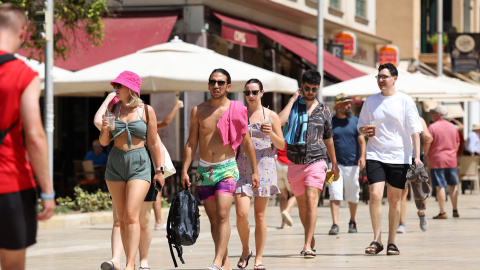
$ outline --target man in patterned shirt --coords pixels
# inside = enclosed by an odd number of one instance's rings
[[[339,172],[333,142],[332,121],[331,114],[327,106],[320,102],[316,98],[321,80],[320,72],[313,70],[308,70],[303,74],[301,87],[298,91],[302,95],[301,99],[291,98],[287,105],[279,115],[282,125],[288,124],[284,129],[284,134],[287,144],[287,157],[290,161],[287,177],[292,190],[297,200],[301,221],[305,230],[305,240],[302,252],[305,258],[314,258],[316,254],[314,250],[315,242],[314,233],[317,217],[317,207],[319,196],[323,188],[327,169],[327,152],[332,164],[332,172],[337,176]]]

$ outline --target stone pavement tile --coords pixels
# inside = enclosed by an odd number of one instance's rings
[[[278,207],[269,206],[267,212],[268,232],[263,261],[267,269],[344,269],[351,268],[360,269],[375,268],[404,269],[476,269],[480,264],[480,195],[459,195],[460,219],[435,220],[431,218],[438,213],[438,205],[434,198],[428,198],[427,211],[429,226],[428,231],[424,232],[419,228],[419,222],[413,200],[407,202],[406,235],[397,235],[396,243],[401,252],[401,256],[387,256],[385,250],[377,255],[364,255],[364,249],[372,240],[373,236],[368,206],[361,202],[357,211],[357,234],[348,234],[349,211],[347,206],[341,206],[339,218],[340,233],[336,235],[327,235],[331,224],[331,216],[327,201],[318,210],[318,217],[315,236],[316,240],[317,258],[305,261],[299,254],[303,246],[303,228],[300,222],[296,207],[291,213],[294,223],[291,228],[279,229],[281,222],[281,215]],[[99,269],[101,262],[109,260],[111,255],[110,244],[111,224],[100,224],[75,228],[49,229],[39,230],[38,243],[27,250],[27,269],[43,270],[74,269]],[[186,264],[179,263],[178,269],[203,269],[212,263],[214,252],[213,242],[210,233],[208,220],[205,215],[201,217],[201,233],[195,245],[184,248],[184,257]],[[169,253],[165,231],[154,231],[149,257],[151,269],[175,269]],[[234,269],[241,253],[241,245],[235,225],[235,206],[231,207],[230,220],[232,228],[229,249],[230,260]],[[386,246],[388,223],[388,205],[383,205],[382,240]],[[249,216],[251,230],[250,246],[255,256],[253,206]],[[451,204],[447,202],[447,213],[452,213]],[[253,269],[254,259],[252,256],[248,269]],[[121,268],[125,267],[125,258],[122,258]]]

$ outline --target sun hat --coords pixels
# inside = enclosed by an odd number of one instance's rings
[[[129,71],[124,71],[114,80],[109,83],[113,86],[114,83],[118,83],[123,85],[135,92],[140,96],[140,92],[141,80],[140,76],[133,72]]]
[[[351,97],[344,94],[345,93],[341,93],[337,95],[336,94],[334,106],[341,103],[346,102],[350,102],[352,101]]]
[[[473,123],[472,128],[472,130],[480,130],[480,123]]]
[[[434,112],[435,112],[445,116],[448,114],[447,108],[446,107],[442,105],[438,105],[434,110],[431,111]]]

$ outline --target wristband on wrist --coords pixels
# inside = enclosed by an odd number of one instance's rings
[[[157,167],[155,170],[155,174],[158,170],[159,171],[163,174],[164,174],[164,168],[162,165],[161,167]]]
[[[49,195],[42,193],[40,193],[40,198],[42,199],[46,199],[44,200],[48,199],[52,199],[54,198],[56,193],[55,192],[54,190],[53,193]]]

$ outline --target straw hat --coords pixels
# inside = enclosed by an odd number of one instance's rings
[[[347,96],[343,93],[341,93],[337,95],[336,94],[334,106],[341,103],[346,102],[351,102],[352,100],[350,96]]]
[[[472,128],[472,130],[480,130],[480,123],[473,123]]]

